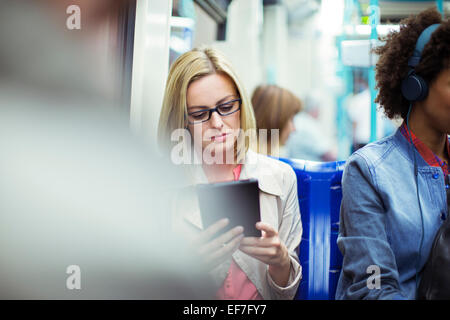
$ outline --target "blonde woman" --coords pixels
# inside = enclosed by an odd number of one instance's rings
[[[185,130],[188,134],[182,142],[188,146],[186,150],[192,150],[200,161],[193,164],[188,164],[186,169],[193,183],[209,183],[254,178],[258,179],[261,213],[261,221],[256,224],[256,228],[261,230],[262,237],[243,237],[243,227],[236,227],[226,232],[222,232],[228,222],[225,218],[203,230],[199,208],[194,195],[188,195],[193,205],[182,205],[180,223],[186,236],[191,236],[197,246],[197,251],[208,265],[217,287],[216,298],[249,300],[254,299],[293,299],[301,278],[301,268],[296,251],[301,239],[302,231],[297,195],[297,186],[295,173],[288,165],[249,150],[249,143],[238,143],[240,136],[247,131],[255,129],[254,114],[248,97],[231,65],[221,53],[211,48],[199,48],[183,54],[172,65],[168,76],[158,131],[158,142],[167,149],[176,163],[173,139],[175,131]]]
[[[286,143],[291,133],[295,131],[295,127],[293,119],[296,114],[302,110],[302,104],[301,100],[288,90],[276,85],[259,85],[254,91],[252,97],[252,104],[254,109],[259,136],[263,133],[267,135],[267,146],[259,144],[259,152],[274,156],[280,156],[280,150]],[[261,129],[265,129],[264,133]]]

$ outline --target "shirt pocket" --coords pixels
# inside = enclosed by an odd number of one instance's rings
[[[427,194],[429,198],[427,203],[432,204],[430,205],[422,204],[422,206],[427,206],[427,209],[434,209],[440,213],[444,210],[445,211],[446,200],[445,189],[445,185],[441,174],[439,174],[437,170],[429,170],[431,171],[422,172],[421,176],[425,178],[426,183],[425,185],[419,184],[419,193],[423,195],[424,193],[421,188],[425,188],[429,191]]]

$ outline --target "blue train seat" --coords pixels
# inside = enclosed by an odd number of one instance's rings
[[[342,256],[336,244],[338,234],[340,205],[342,197],[341,182],[345,161],[331,162],[317,162],[293,159],[279,158],[279,160],[289,164],[295,171],[298,183],[298,194],[303,230],[302,240],[299,249],[299,257],[303,270],[303,276],[295,299],[308,300],[333,300],[342,265]]]

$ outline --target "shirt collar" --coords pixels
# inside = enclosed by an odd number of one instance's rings
[[[450,164],[446,163],[433,153],[413,132],[407,128],[406,122],[403,122],[400,128],[401,134],[407,139],[408,143],[412,142],[415,147],[427,164],[433,167],[441,167],[445,175],[449,175],[449,165]],[[450,146],[448,138],[446,141],[446,149],[449,156],[450,156]],[[411,133],[411,137],[410,139],[409,133]]]

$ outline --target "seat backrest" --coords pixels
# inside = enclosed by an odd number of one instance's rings
[[[341,182],[345,161],[331,162],[317,162],[293,159],[280,158],[278,159],[289,164],[296,173],[298,185],[298,194],[303,230],[302,240],[299,249],[299,257],[303,270],[303,277],[295,299],[320,300],[333,300],[342,265],[342,256],[337,246],[337,239],[339,228],[339,219],[340,205],[342,197]]]

